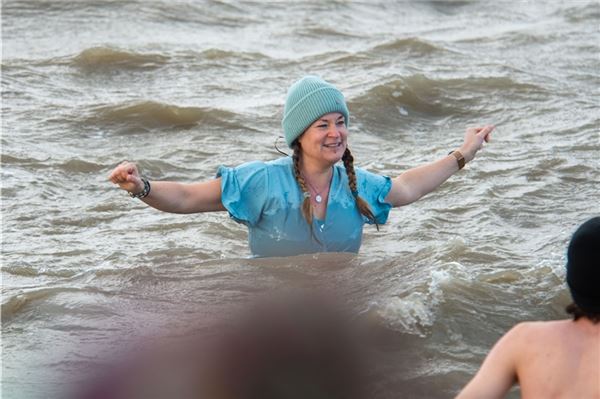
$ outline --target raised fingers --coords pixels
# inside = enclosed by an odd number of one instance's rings
[[[482,127],[478,133],[478,135],[482,136],[485,141],[485,142],[489,142],[491,137],[491,132],[494,130],[495,126],[493,125],[487,125],[483,127]]]
[[[117,184],[118,182],[123,180],[123,165],[121,164],[116,167],[112,171],[109,176],[109,180],[113,183]]]

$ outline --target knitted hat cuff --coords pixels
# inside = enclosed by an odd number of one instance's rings
[[[334,94],[334,96],[337,96],[338,92],[335,88],[329,87],[322,87],[307,94],[299,100],[298,101],[286,114],[284,118],[284,120],[290,115],[294,113],[295,110],[311,97],[316,95],[324,91],[332,91]]]

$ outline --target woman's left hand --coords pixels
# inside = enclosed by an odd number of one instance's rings
[[[491,133],[495,127],[494,125],[486,125],[481,127],[471,127],[466,129],[464,141],[462,145],[459,150],[462,153],[465,160],[467,162],[471,161],[475,156],[477,152],[483,147],[484,142],[490,142]]]

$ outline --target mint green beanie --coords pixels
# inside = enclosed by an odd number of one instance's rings
[[[323,115],[334,112],[339,112],[344,116],[347,127],[349,123],[349,112],[342,93],[333,85],[316,76],[309,75],[304,77],[295,83],[289,88],[285,104],[282,125],[287,145],[291,148],[293,142],[314,122]]]

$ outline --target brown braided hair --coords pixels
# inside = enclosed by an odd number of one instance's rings
[[[292,145],[293,153],[292,157],[293,161],[293,165],[294,175],[302,191],[304,196],[304,200],[302,204],[301,209],[303,215],[307,222],[312,226],[312,222],[313,218],[312,214],[312,210],[310,202],[310,192],[307,187],[303,176],[300,171],[301,147],[300,143],[296,140]]]
[[[297,139],[292,145],[293,153],[292,157],[293,161],[293,167],[294,175],[304,195],[304,200],[301,207],[302,214],[311,228],[311,235],[315,238],[312,224],[313,216],[310,200],[310,193],[306,185],[304,178],[300,172],[301,146]],[[379,227],[368,203],[358,195],[356,176],[353,164],[354,159],[349,149],[346,147],[342,160],[345,167],[350,189],[355,199],[358,208],[361,214],[365,216],[376,225],[377,230],[379,231]]]
[[[379,226],[371,209],[368,203],[358,195],[358,191],[355,172],[353,163],[354,159],[348,147],[347,147],[342,158],[346,171],[350,188],[353,196],[354,196],[357,206],[361,214],[367,217],[371,222],[375,224],[378,231],[379,231]]]
[[[310,201],[310,192],[307,187],[303,176],[300,171],[300,160],[302,155],[301,150],[301,145],[297,139],[292,145],[293,153],[292,157],[293,161],[293,167],[294,175],[302,191],[304,198],[301,208],[302,213],[308,224],[310,228],[311,233],[311,237],[317,241],[320,245],[320,241],[316,237],[314,233],[313,226],[313,216],[312,207]]]

